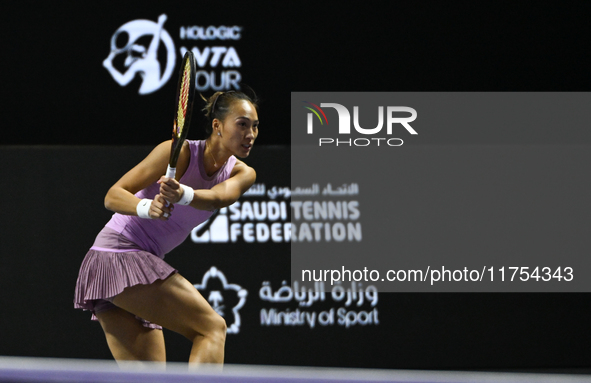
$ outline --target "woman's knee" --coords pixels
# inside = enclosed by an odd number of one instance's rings
[[[216,314],[212,316],[212,334],[210,335],[220,338],[225,342],[227,327],[226,322],[224,318],[218,314],[216,312]]]
[[[188,337],[194,339],[198,337],[206,337],[219,342],[225,342],[227,327],[225,319],[218,314],[214,312],[211,314],[204,318],[200,318],[195,321],[192,333]]]

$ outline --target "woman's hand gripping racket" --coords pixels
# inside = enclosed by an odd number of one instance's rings
[[[193,106],[195,90],[196,67],[194,55],[191,51],[187,51],[183,58],[179,75],[179,80],[176,97],[176,109],[173,128],[171,151],[170,158],[166,173],[166,177],[175,178],[176,172],[176,164],[184,142],[187,136],[189,130]]]

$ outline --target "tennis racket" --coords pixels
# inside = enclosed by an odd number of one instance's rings
[[[191,51],[187,51],[184,56],[179,74],[179,81],[176,96],[176,108],[173,129],[171,151],[170,158],[166,173],[166,177],[174,178],[176,174],[176,164],[184,142],[187,136],[189,130],[193,105],[195,90],[196,67],[194,55]]]

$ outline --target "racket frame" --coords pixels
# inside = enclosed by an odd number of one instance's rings
[[[169,162],[166,173],[166,177],[173,178],[176,176],[176,165],[183,145],[189,130],[195,94],[196,68],[196,63],[194,55],[191,51],[187,51],[183,58],[179,72],[179,77],[176,94],[175,112],[171,148],[171,152]],[[187,99],[187,103],[183,126],[179,130],[178,120],[181,98],[181,93],[183,89],[183,84],[185,77],[185,69],[188,65],[189,71],[189,86]]]

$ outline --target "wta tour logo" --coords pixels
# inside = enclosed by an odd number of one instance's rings
[[[122,25],[111,38],[111,50],[107,58],[103,61],[103,65],[109,72],[115,81],[123,87],[127,85],[139,75],[142,80],[139,90],[140,95],[150,94],[159,89],[169,80],[174,69],[176,59],[174,42],[169,34],[163,27],[168,16],[161,14],[156,22],[148,20],[135,20]],[[166,63],[162,66],[159,60],[159,51],[162,46],[166,49]]]
[[[229,284],[224,274],[213,265],[204,275],[201,283],[193,285],[207,300],[215,311],[226,320],[227,325],[227,333],[232,334],[236,334],[240,332],[241,320],[239,310],[245,305],[248,292],[240,286],[236,284]]]
[[[338,103],[320,103],[320,106],[307,101],[303,101],[303,107],[311,113],[307,113],[307,134],[314,134],[314,123],[320,124],[320,129],[323,135],[334,131],[328,129],[328,119],[325,112],[322,108],[332,108],[337,112],[338,118],[338,131],[339,137],[335,138],[331,137],[327,137],[319,138],[319,146],[381,146],[400,146],[404,143],[401,138],[381,137],[373,137],[369,138],[365,137],[344,139],[343,135],[351,135],[351,120],[356,132],[362,135],[375,135],[381,132],[385,124],[386,127],[386,134],[390,137],[393,133],[395,127],[400,126],[412,135],[418,135],[417,131],[409,124],[417,119],[417,114],[416,110],[410,107],[402,106],[387,106],[384,114],[384,106],[378,106],[378,119],[377,126],[370,128],[361,127],[359,106],[353,106],[353,119],[348,108]]]

